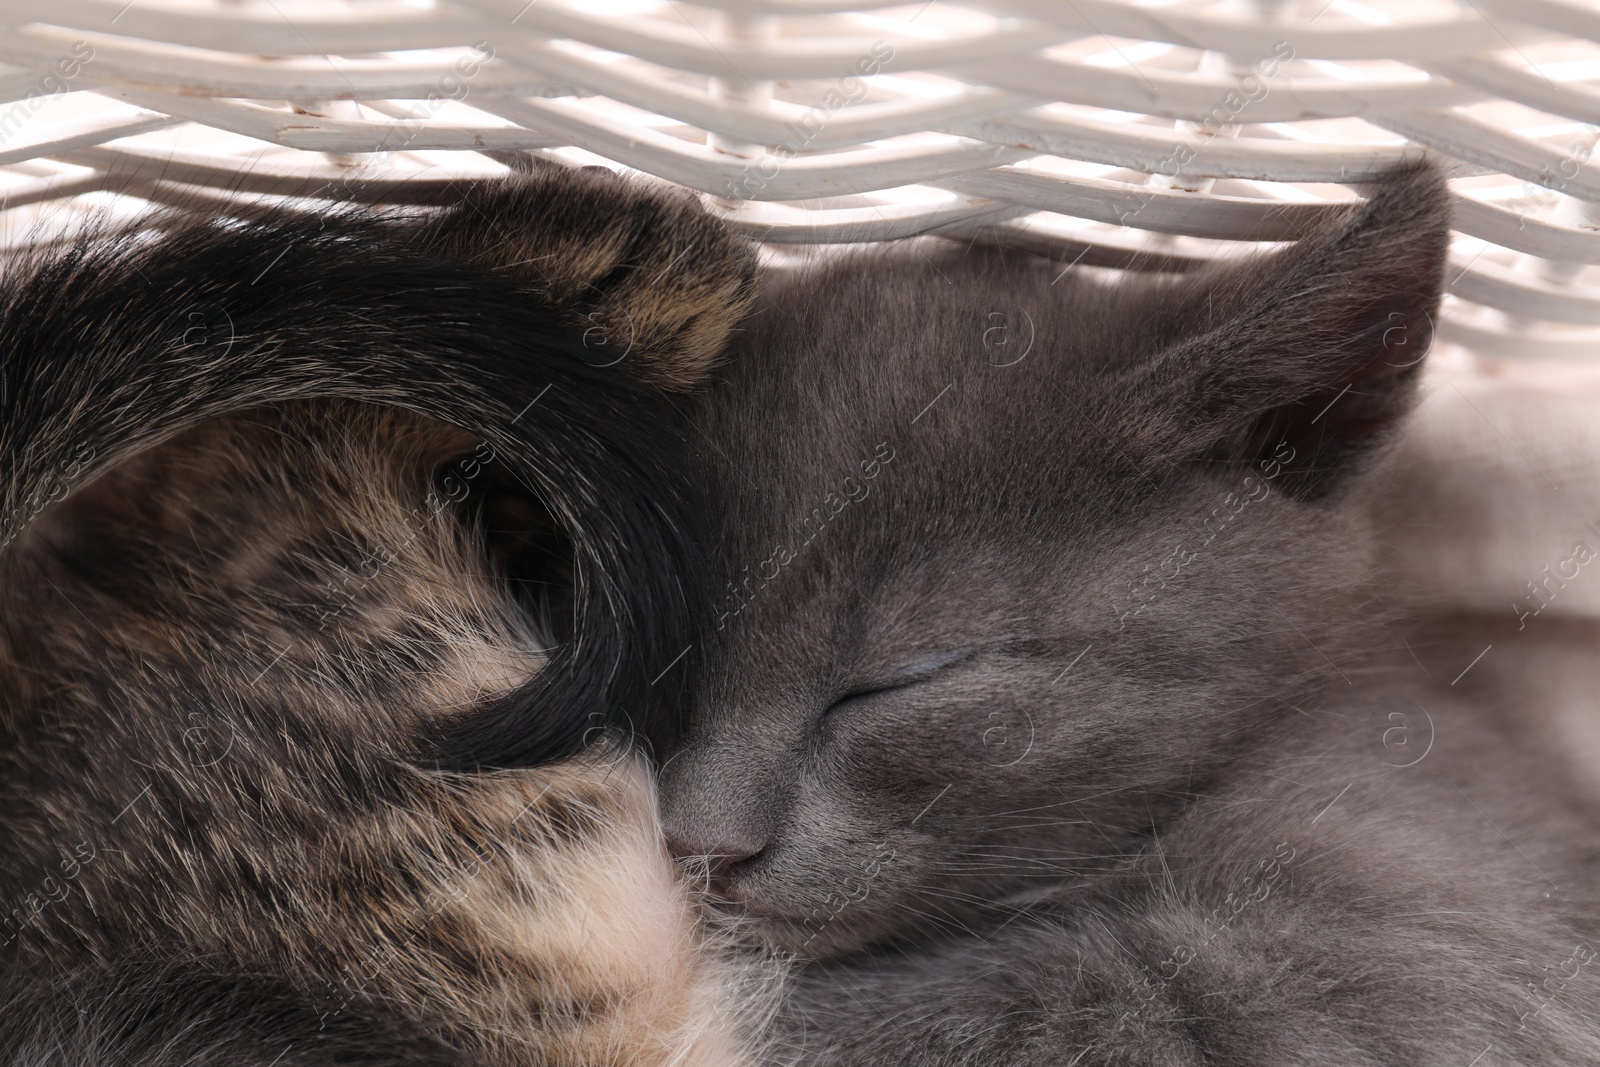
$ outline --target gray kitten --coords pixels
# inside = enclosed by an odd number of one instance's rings
[[[922,242],[773,274],[722,381],[685,414],[708,459],[705,546],[719,587],[703,591],[704,658],[690,713],[663,766],[665,820],[678,853],[707,863],[712,887],[767,942],[811,960],[786,1021],[797,1059],[816,1064],[1500,1065],[1600,1062],[1593,822],[1512,737],[1502,706],[1475,706],[1394,656],[1374,566],[1374,533],[1355,501],[1410,410],[1442,289],[1449,230],[1449,193],[1431,168],[1397,171],[1336,225],[1274,255],[1167,278],[1110,283],[1018,255]]]

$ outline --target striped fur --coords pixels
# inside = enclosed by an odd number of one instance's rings
[[[687,568],[673,483],[680,448],[643,381],[686,386],[702,373],[738,312],[752,261],[688,205],[655,197],[661,232],[638,225],[639,194],[597,177],[544,171],[464,194],[463,206],[423,220],[359,216],[169,220],[161,236],[88,237],[64,254],[11,264],[0,292],[0,450],[6,458],[0,633],[0,898],[9,914],[0,955],[0,1051],[26,1067],[221,1065],[714,1065],[744,1063],[750,978],[714,946],[661,842],[648,771],[619,728],[656,717],[672,689],[660,676],[682,626],[677,580]],[[570,559],[548,572],[572,593],[553,602],[553,636],[511,582],[493,500],[542,504]],[[703,302],[673,320],[645,272],[621,269],[684,230],[713,234],[675,268],[731,298],[725,321]],[[638,363],[597,360],[583,336],[584,299],[654,309],[638,339]],[[619,265],[600,281],[571,254],[574,211]],[[542,256],[544,277],[579,280],[532,295],[519,263]],[[474,246],[471,219],[497,203]],[[497,258],[511,229],[520,255]]]

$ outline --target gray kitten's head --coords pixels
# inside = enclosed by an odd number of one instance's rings
[[[1176,278],[1108,283],[1020,256],[921,243],[774,275],[725,376],[691,414],[711,479],[707,543],[717,587],[704,593],[708,651],[684,734],[663,765],[666,823],[680,856],[709,856],[713,886],[773,944],[824,957],[941,923],[962,924],[993,902],[1018,904],[1040,888],[1087,887],[1268,725],[1346,648],[1368,564],[1354,509],[1340,506],[1408,411],[1439,296],[1448,239],[1448,195],[1437,173],[1421,168],[1396,174],[1339,224],[1276,255]]]

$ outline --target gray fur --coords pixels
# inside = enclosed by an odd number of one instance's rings
[[[1471,705],[1400,652],[1375,597],[1374,534],[1352,503],[1409,410],[1440,295],[1448,234],[1448,192],[1431,169],[1396,172],[1340,224],[1274,256],[1181,278],[1113,283],[998,251],[921,242],[774,274],[721,382],[688,415],[709,467],[705,542],[718,583],[701,600],[709,650],[681,742],[664,759],[664,817],[679,854],[709,863],[712,885],[765,941],[810,959],[787,1023],[796,1060],[810,1064],[1224,1065],[1569,1064],[1600,1062],[1592,821],[1557,780],[1511,740],[1502,706]],[[1404,721],[1421,748],[1423,711],[1432,718],[1432,747],[1416,762],[1387,730]]]

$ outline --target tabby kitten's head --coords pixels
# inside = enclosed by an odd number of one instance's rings
[[[970,917],[985,901],[1025,901],[1032,887],[1088,886],[1267,723],[1338,657],[1367,565],[1366,544],[1346,500],[1408,411],[1439,298],[1448,237],[1448,192],[1432,170],[1397,172],[1337,224],[1275,255],[1173,278],[1109,282],[1009,253],[921,243],[773,275],[724,378],[692,412],[710,473],[707,540],[717,581],[700,604],[711,647],[683,738],[664,766],[665,820],[678,853],[707,863],[713,888],[773,943],[815,957]]]
[[[683,882],[661,843],[651,784],[642,761],[611,739],[599,714],[582,756],[529,769],[465,774],[418,765],[414,754],[441,720],[469,717],[540,671],[559,629],[570,559],[489,452],[458,431],[407,414],[338,401],[266,409],[206,424],[107,474],[29,532],[0,616],[0,657],[10,670],[2,795],[13,901],[23,902],[6,925],[8,969],[47,972],[71,960],[180,960],[220,981],[250,980],[299,1028],[230,1039],[303,1056],[376,1018],[495,1063],[737,1063],[737,975],[710,955]],[[63,753],[48,776],[40,750]]]
[[[59,251],[10,262],[0,284],[0,512],[0,1044],[10,1063],[155,1067],[210,1063],[287,1067],[732,1064],[745,1060],[744,976],[718,954],[662,841],[649,774],[617,727],[644,718],[653,647],[674,641],[677,464],[654,392],[698,381],[752,288],[751,253],[694,206],[593,174],[551,169],[461,190],[460,202],[423,219],[361,215],[168,219],[138,236],[89,235]],[[399,406],[471,426],[489,443]]]

